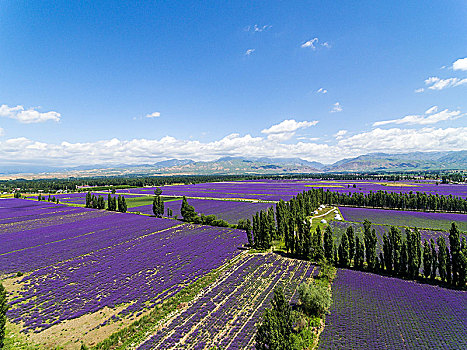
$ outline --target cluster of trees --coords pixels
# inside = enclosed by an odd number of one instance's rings
[[[48,195],[47,200],[45,196],[42,196],[42,194],[39,194],[37,198],[39,202],[40,201],[43,201],[48,200],[46,201],[52,202],[59,203],[59,199],[57,198],[54,197],[56,196],[51,197],[50,194]],[[18,197],[16,194],[15,192],[15,198],[21,198],[21,195],[20,192]]]
[[[383,272],[395,276],[412,279],[424,278],[435,282],[437,274],[441,281],[455,288],[465,288],[467,281],[467,246],[465,237],[460,238],[460,233],[455,223],[452,223],[449,235],[449,249],[444,236],[439,236],[436,241],[432,238],[424,241],[423,245],[418,229],[405,229],[405,238],[397,227],[391,227],[389,233],[383,235],[383,251],[377,257],[375,242],[375,234],[370,222],[364,221],[363,242],[356,238],[351,225],[342,235],[337,257],[334,253],[336,247],[327,248],[325,244],[324,250],[330,249],[334,251],[328,253],[326,259],[333,264],[344,267],[354,267],[360,269],[364,269],[364,263],[362,251],[365,251],[365,257],[367,269],[374,272]],[[423,276],[419,273],[421,266],[423,270]],[[332,260],[328,259],[329,256],[335,256]],[[355,249],[359,244],[360,248]]]
[[[276,210],[261,211],[255,214],[252,221],[252,232],[247,234],[250,246],[260,249],[269,249],[275,239],[283,241],[287,252],[304,259],[315,261],[325,260],[331,264],[346,267],[352,266],[359,269],[367,269],[374,272],[382,272],[410,279],[421,278],[419,270],[423,263],[424,276],[429,277],[434,280],[438,272],[441,280],[451,286],[464,288],[467,281],[467,245],[464,237],[461,242],[460,235],[456,225],[452,224],[449,237],[450,251],[443,237],[438,237],[436,248],[434,240],[426,241],[423,248],[419,231],[408,229],[404,238],[398,228],[392,227],[389,234],[383,236],[383,252],[377,254],[377,237],[375,229],[371,229],[371,223],[366,219],[363,224],[363,237],[356,235],[351,225],[343,235],[337,247],[332,228],[328,225],[322,233],[319,226],[312,232],[310,222],[308,218],[321,202],[331,198],[342,198],[341,195],[328,192],[321,189],[315,189],[299,194],[288,202],[280,201],[276,206]],[[399,196],[403,195],[381,193],[384,196]],[[425,194],[421,195],[417,194],[415,198],[424,198]]]
[[[14,198],[21,198],[21,192],[14,192]]]
[[[203,215],[205,214],[198,215],[193,206],[188,204],[187,200],[185,196],[183,196],[182,203],[180,211],[184,221],[193,223],[221,227],[230,227],[229,223],[226,221],[218,218],[214,215]]]
[[[164,202],[160,195],[160,194],[156,195],[155,194],[152,205],[152,210],[155,216],[158,217],[162,217],[162,216],[164,213]]]
[[[112,211],[117,211],[125,213],[127,210],[127,206],[126,202],[125,197],[120,195],[112,197],[109,192],[107,200],[107,210]],[[102,195],[97,196],[88,192],[86,195],[85,206],[86,208],[101,209],[105,209],[106,206],[105,201]]]
[[[260,323],[257,326],[257,332],[255,338],[255,348],[258,350],[299,350],[311,348],[316,337],[313,327],[320,327],[320,320],[331,305],[332,301],[330,287],[329,288],[330,277],[322,275],[319,279],[303,283],[298,287],[299,300],[299,304],[293,308],[288,302],[281,287],[275,288],[273,297],[271,301],[271,308],[265,310]]]

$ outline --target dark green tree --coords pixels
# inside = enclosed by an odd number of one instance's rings
[[[451,225],[449,237],[450,247],[451,258],[452,270],[452,284],[455,286],[459,285],[459,279],[460,259],[459,255],[460,251],[460,235],[456,224],[453,222]]]
[[[354,262],[355,267],[361,270],[362,269],[363,269],[364,264],[365,248],[363,240],[361,240],[357,235],[356,237],[356,250]]]
[[[160,195],[154,196],[152,210],[155,216],[157,217],[161,217],[164,213],[164,203]],[[185,203],[185,208],[187,208],[186,206],[193,208],[193,212],[194,212],[194,208],[188,205],[188,204],[185,199],[186,205]],[[182,215],[183,216],[185,221],[192,221],[194,216],[189,220],[184,218],[186,217]],[[182,209],[184,206],[183,201],[182,203]],[[187,213],[184,210],[185,214]]]
[[[352,225],[349,225],[346,230],[349,246],[349,266],[354,258],[355,252],[355,237],[354,230]]]
[[[438,267],[438,263],[436,247],[435,243],[433,238],[430,239],[431,253],[431,265],[432,270],[431,272],[431,276],[430,276],[433,281],[435,280],[437,274],[436,271]]]
[[[350,261],[349,256],[350,258],[349,247],[349,240],[347,234],[347,232],[344,232],[341,238],[341,241],[338,249],[339,261],[340,266],[347,267],[350,265]]]
[[[447,248],[446,244],[445,239],[442,235],[437,238],[438,252],[437,256],[438,264],[438,269],[441,280],[442,281],[446,281],[446,276],[447,274],[446,267],[447,261],[446,263],[447,255]]]
[[[183,198],[181,208],[181,214],[183,218],[184,221],[192,222],[195,218],[197,215],[197,214],[193,206],[189,205],[187,201],[185,196],[183,196]]]
[[[377,240],[376,231],[373,229],[371,229],[371,222],[367,220],[364,220],[363,225],[364,231],[364,235],[365,251],[367,264],[369,269],[374,270],[376,266],[376,261],[377,257],[376,250]]]
[[[293,330],[292,325],[291,308],[287,301],[281,288],[276,288],[274,291],[274,295],[271,301],[271,309],[266,309],[263,315],[260,323],[257,328],[257,332],[255,338],[255,348],[258,350],[293,350],[292,337]]]
[[[426,279],[430,276],[431,272],[432,260],[431,253],[431,249],[428,241],[426,239],[424,243],[423,254],[423,273]]]
[[[333,233],[331,228],[328,224],[325,229],[324,236],[324,255],[326,259],[329,263],[333,263],[334,259],[333,248]]]

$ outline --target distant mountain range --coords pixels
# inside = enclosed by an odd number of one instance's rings
[[[402,154],[373,153],[352,158],[343,159],[332,164],[323,164],[318,162],[305,160],[298,158],[269,158],[223,157],[213,161],[201,161],[197,162],[187,159],[170,159],[151,164],[129,165],[125,164],[113,165],[96,165],[73,167],[66,168],[16,165],[12,166],[0,166],[0,174],[9,175],[13,178],[26,174],[37,174],[33,178],[56,176],[60,177],[67,176],[107,176],[130,175],[198,175],[221,174],[282,174],[315,173],[378,172],[388,172],[442,170],[467,170],[467,151],[453,151],[449,152],[414,152]]]

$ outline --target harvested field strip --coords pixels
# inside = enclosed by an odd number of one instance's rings
[[[228,272],[223,281],[195,301],[189,308],[143,343],[138,349],[202,348],[219,347],[223,349],[234,349],[251,347],[256,329],[255,325],[259,320],[265,307],[269,307],[269,303],[275,286],[280,285],[284,287],[287,296],[290,300],[295,295],[297,286],[304,280],[317,273],[315,266],[308,262],[284,258],[274,254],[257,254],[248,255],[239,263],[237,268]]]

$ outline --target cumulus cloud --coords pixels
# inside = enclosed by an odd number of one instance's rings
[[[268,134],[268,137],[255,137],[250,135],[230,134],[218,140],[203,142],[196,140],[182,140],[167,136],[157,139],[137,139],[127,140],[113,139],[82,143],[62,142],[58,144],[39,142],[22,137],[0,141],[0,158],[3,164],[19,162],[32,164],[36,163],[66,166],[85,164],[114,164],[119,163],[138,164],[172,158],[187,158],[195,160],[213,160],[223,156],[268,157],[299,157],[311,161],[332,162],[347,157],[352,157],[372,152],[404,153],[410,151],[442,151],[467,149],[467,127],[451,128],[440,128],[426,127],[418,130],[398,128],[384,129],[378,128],[348,137],[340,130],[341,137],[336,144],[318,143],[316,139],[310,139],[293,143],[284,143],[280,141],[280,132]],[[269,135],[279,135],[270,140]]]
[[[462,58],[455,61],[452,66],[453,70],[458,70],[467,71],[467,56],[466,58]]]
[[[333,113],[339,112],[343,111],[343,109],[339,102],[335,102],[337,103],[334,103],[333,107],[330,112]]]
[[[322,88],[320,88],[316,91],[317,93],[326,94],[328,91],[325,89],[321,87]]]
[[[438,77],[431,77],[427,79],[426,78],[425,83],[428,87],[428,89],[435,90],[442,90],[447,88],[459,86],[465,84],[467,84],[467,78],[465,79],[453,78],[442,79]]]
[[[38,112],[37,108],[33,108],[25,109],[22,105],[18,105],[15,107],[10,107],[6,104],[0,105],[0,117],[5,117],[17,120],[21,123],[27,124],[32,123],[38,123],[45,122],[50,120],[52,121],[59,122],[61,117],[60,113],[54,111],[46,112]]]
[[[159,112],[155,112],[145,115],[145,118],[156,118],[160,117],[161,113]]]
[[[348,131],[346,130],[340,130],[335,134],[334,135],[337,140],[338,140],[343,138],[344,136],[345,135],[346,135]]]
[[[245,53],[246,56],[248,56],[252,54],[254,51],[255,53],[255,49],[247,49]]]
[[[414,90],[415,93],[419,93],[424,92],[424,88],[419,88]]]
[[[434,124],[443,121],[456,119],[466,115],[462,114],[459,110],[455,111],[449,111],[448,109],[438,112],[438,106],[434,106],[426,111],[424,115],[408,115],[402,118],[384,121],[380,121],[373,123],[373,126],[380,126],[390,124],[402,124],[425,125]]]

